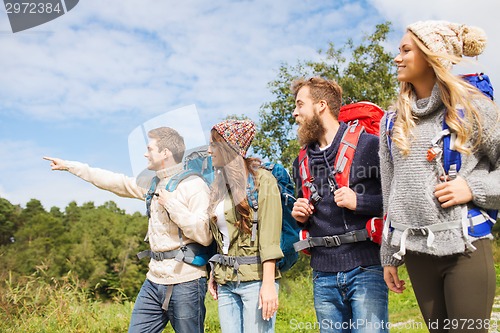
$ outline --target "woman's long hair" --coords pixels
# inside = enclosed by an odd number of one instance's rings
[[[470,154],[478,145],[481,141],[483,132],[480,114],[471,101],[480,98],[489,99],[480,92],[448,69],[444,67],[440,59],[445,57],[454,63],[458,63],[461,59],[450,55],[445,56],[433,53],[411,32],[408,33],[422,52],[426,60],[433,68],[440,91],[441,98],[446,108],[446,122],[452,132],[456,133],[455,149],[462,153]],[[394,123],[392,138],[397,147],[401,150],[403,155],[408,155],[410,151],[410,142],[412,133],[412,129],[416,126],[415,119],[411,113],[411,100],[414,93],[412,84],[407,82],[401,82],[400,87],[400,93],[394,107],[397,113],[396,119]],[[469,139],[473,139],[473,143],[472,147],[468,145]],[[459,113],[463,112],[463,116]]]
[[[228,145],[226,141],[221,137],[217,131],[211,130],[212,144],[217,146],[217,157],[222,159],[224,167],[216,168],[214,183],[213,181],[211,188],[209,207],[209,214],[211,223],[217,223],[217,218],[215,214],[215,209],[229,191],[239,220],[236,223],[237,228],[244,233],[251,234],[251,224],[252,212],[247,197],[248,175],[252,176],[254,181],[255,189],[258,189],[259,184],[256,176],[258,167],[261,163],[259,159],[255,158],[244,158]]]

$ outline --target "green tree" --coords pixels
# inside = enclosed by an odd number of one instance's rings
[[[43,270],[43,279],[58,281],[66,276],[71,271],[82,283],[88,292],[98,297],[121,299],[125,296],[131,299],[138,293],[147,271],[147,260],[140,262],[135,255],[148,247],[143,240],[147,230],[147,218],[139,213],[128,215],[112,201],[107,202],[97,208],[92,201],[79,206],[73,201],[62,211],[56,207],[52,207],[49,212],[45,211],[38,200],[33,199],[23,208],[13,205],[5,199],[0,199],[0,239],[4,241],[0,246],[0,280],[5,280],[9,275],[16,280]],[[10,241],[10,234],[15,238],[15,242]]]
[[[260,127],[253,144],[254,151],[263,157],[280,162],[290,169],[300,147],[296,139],[295,121],[292,114],[295,107],[294,100],[290,87],[293,80],[300,77],[319,76],[337,81],[343,89],[343,102],[347,103],[368,100],[386,109],[397,94],[397,82],[395,74],[395,68],[392,62],[393,56],[384,50],[383,45],[390,30],[390,21],[382,24],[377,25],[373,34],[365,36],[358,45],[350,38],[342,48],[336,48],[334,44],[330,43],[326,51],[318,51],[323,60],[318,62],[306,61],[299,61],[294,67],[283,63],[279,69],[277,78],[268,84],[269,88],[275,97],[273,101],[263,104],[259,113]]]
[[[74,223],[80,219],[81,213],[81,209],[80,208],[75,201],[71,201],[65,209],[65,223],[68,225],[72,225],[70,224]]]
[[[21,212],[21,207],[12,205],[9,201],[3,198],[0,198],[0,245],[12,243],[15,239],[13,238],[14,234],[18,228],[19,224],[19,216]]]
[[[3,264],[7,270],[11,270],[20,275],[29,275],[35,273],[38,267],[44,267],[44,270],[51,276],[58,276],[60,272],[59,264],[55,262],[55,258],[54,253],[58,253],[60,246],[64,241],[65,230],[62,219],[54,216],[39,207],[38,200],[32,199],[30,207],[26,206],[20,216],[26,219],[14,234],[15,242],[9,244],[4,247],[6,253]]]
[[[21,220],[23,221],[27,221],[34,216],[38,214],[45,213],[47,213],[46,212],[43,206],[39,200],[35,199],[31,199],[26,205],[26,208],[22,210],[21,216]]]
[[[122,293],[131,298],[136,295],[145,277],[147,261],[139,262],[136,255],[144,245],[143,239],[147,231],[147,218],[139,213],[132,215],[125,214],[112,200],[96,208],[92,203],[84,203],[79,210],[79,219],[71,224],[69,234],[73,244],[67,252],[67,269],[76,273],[81,281],[96,295],[107,297],[114,297]]]

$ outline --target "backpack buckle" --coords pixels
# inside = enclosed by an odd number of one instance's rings
[[[321,202],[322,198],[319,194],[316,187],[313,183],[308,181],[304,185],[309,188],[311,193],[310,194],[309,203],[313,205],[314,207],[320,200]]]
[[[442,150],[441,148],[437,146],[434,146],[428,149],[426,159],[427,157],[427,161],[431,162],[442,155]]]
[[[152,258],[157,261],[163,261],[164,259],[164,257],[163,252],[152,252]]]
[[[314,206],[322,200],[322,198],[318,193],[317,191],[311,193],[311,198],[310,196],[309,202]]]
[[[337,247],[341,245],[341,241],[339,236],[335,235],[333,236],[328,236],[323,238],[325,242],[325,247]]]
[[[222,265],[227,266],[234,267],[235,265],[235,261],[236,261],[234,257],[230,256],[223,256],[221,262]]]
[[[457,164],[452,164],[449,169],[448,174],[449,179],[452,180],[456,178],[458,174],[457,168]]]

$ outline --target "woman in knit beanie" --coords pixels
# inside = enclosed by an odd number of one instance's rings
[[[486,214],[486,210],[500,208],[500,137],[499,114],[497,106],[477,90],[450,71],[452,65],[459,62],[462,56],[478,56],[485,49],[486,37],[482,29],[441,21],[427,21],[410,24],[400,43],[399,53],[394,60],[397,66],[397,75],[400,82],[400,93],[392,111],[388,112],[381,122],[380,160],[384,207],[387,218],[381,254],[385,280],[390,290],[401,293],[405,288],[397,273],[397,267],[405,262],[424,319],[431,332],[455,332],[469,328],[476,332],[487,332],[495,293],[495,273],[491,243],[491,227],[493,219]],[[443,161],[443,143],[450,139],[450,148],[460,153],[460,161],[452,162],[448,171]],[[482,212],[475,217],[466,218],[472,208]],[[446,124],[450,132],[444,131]]]
[[[254,332],[274,332],[274,326],[278,304],[278,284],[276,279],[280,278],[280,273],[276,266],[276,261],[283,257],[280,247],[281,223],[281,200],[276,180],[270,172],[259,167],[260,160],[245,156],[255,134],[255,124],[249,120],[226,120],[212,127],[209,151],[216,174],[211,190],[209,209],[210,226],[217,244],[217,255],[210,260],[214,264],[209,283],[209,290],[214,299],[218,300],[220,324],[223,333]],[[249,204],[248,192],[251,187],[258,192],[258,210],[254,211]]]

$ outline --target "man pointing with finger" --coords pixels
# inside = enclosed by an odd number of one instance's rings
[[[148,169],[155,172],[158,182],[153,195],[137,184],[136,179],[106,170],[91,167],[87,164],[50,157],[43,157],[51,162],[51,169],[67,171],[100,188],[114,193],[120,196],[148,201],[148,238],[151,251],[145,251],[151,258],[146,279],[136,299],[129,328],[129,333],[144,332],[161,333],[169,321],[176,333],[204,332],[205,307],[204,303],[207,286],[207,273],[205,265],[197,266],[176,258],[177,254],[194,243],[204,246],[209,245],[212,241],[208,218],[209,188],[201,177],[191,176],[180,182],[174,191],[166,191],[165,187],[171,179],[183,171],[182,161],[185,151],[184,138],[175,130],[168,127],[159,127],[148,132],[149,141],[144,156],[148,161]]]

